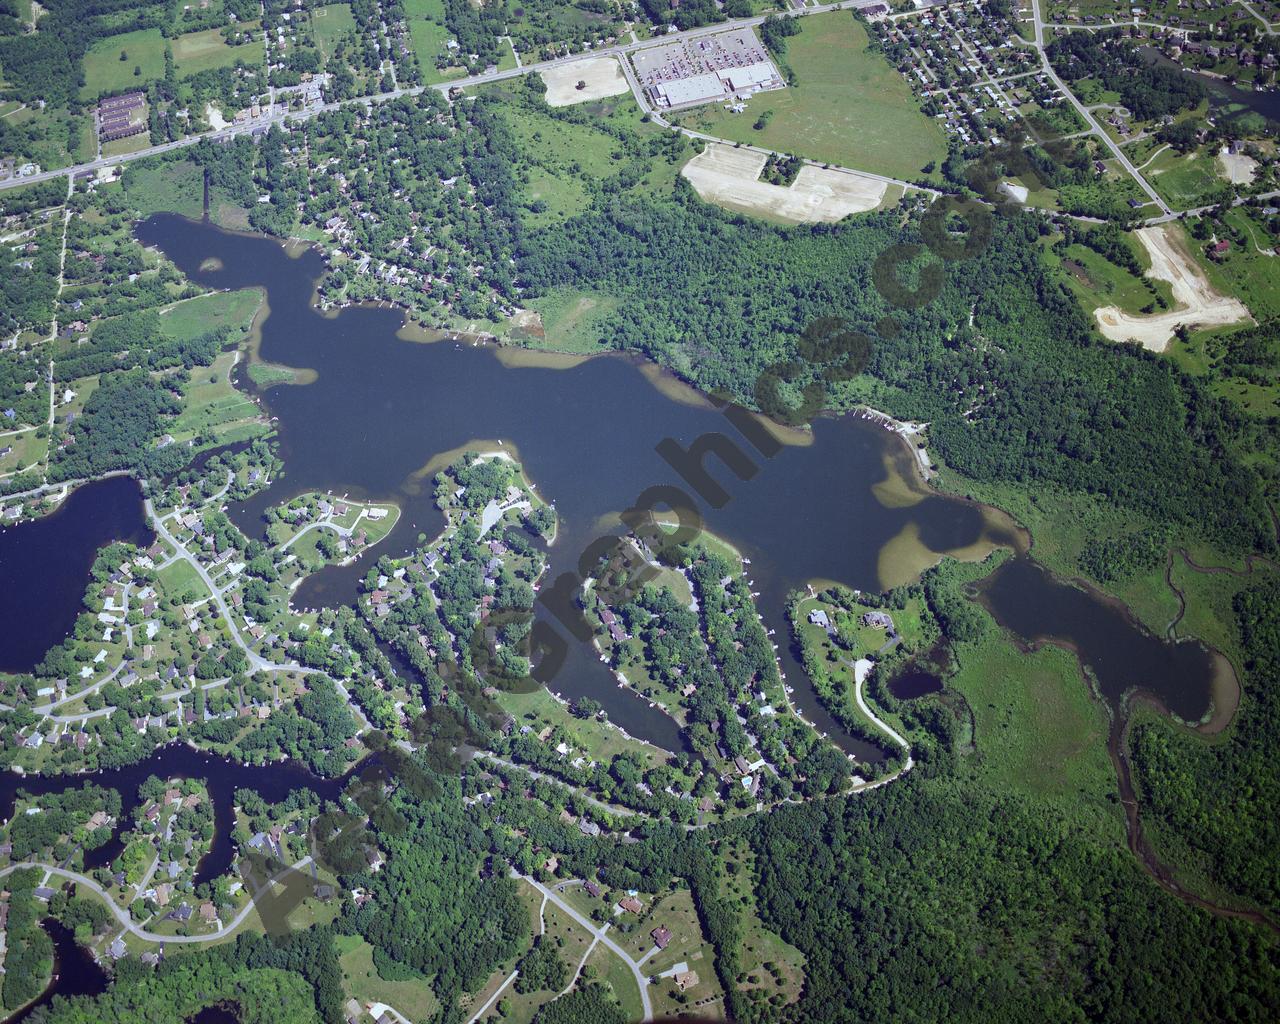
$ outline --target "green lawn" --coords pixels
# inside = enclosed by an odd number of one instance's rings
[[[177,598],[183,601],[200,598],[207,595],[207,589],[190,563],[184,560],[174,562],[157,573],[161,588],[167,598]]]
[[[415,1021],[431,1019],[438,1011],[439,1006],[429,985],[425,980],[387,981],[380,976],[373,962],[373,948],[359,936],[339,936],[335,942],[339,955],[339,964],[343,972],[346,991],[363,1004],[371,1002],[386,1002]]]
[[[312,23],[317,45],[322,52],[326,60],[331,56],[338,41],[341,37],[356,30],[356,26],[349,3],[327,5],[316,9],[312,12]]]
[[[233,66],[239,58],[253,64],[262,57],[262,50],[259,45],[251,44],[235,47],[227,45],[220,30],[216,28],[180,36],[172,42],[175,63],[180,77],[186,77],[202,71]]]
[[[84,56],[85,84],[80,94],[87,98],[96,98],[101,92],[112,92],[144,87],[148,81],[163,78],[165,70],[164,63],[165,41],[159,29],[152,28],[108,37],[97,42]],[[140,68],[140,75],[134,75],[135,66]],[[122,51],[126,54],[126,59],[120,60]]]
[[[763,93],[748,101],[745,113],[733,114],[716,105],[678,117],[681,123],[716,136],[798,154],[816,160],[912,180],[923,176],[922,168],[932,161],[940,164],[947,152],[943,129],[920,111],[907,83],[880,54],[869,51],[866,31],[848,12],[831,12],[802,19],[800,34],[790,38],[784,60],[796,73],[800,84],[783,90]],[[771,110],[772,116],[762,131],[752,128],[758,117]]]
[[[239,291],[213,293],[177,303],[161,314],[161,330],[165,336],[174,339],[190,339],[225,325],[247,331],[262,301],[262,295],[257,289],[245,289]]]

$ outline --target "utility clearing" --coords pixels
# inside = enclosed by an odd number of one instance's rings
[[[1172,233],[1169,225],[1137,229],[1136,234],[1150,256],[1151,264],[1146,276],[1171,283],[1174,309],[1151,315],[1135,315],[1126,313],[1113,306],[1100,307],[1095,312],[1101,334],[1113,341],[1136,341],[1149,351],[1164,352],[1179,325],[1204,328],[1228,325],[1252,319],[1247,307],[1237,299],[1217,292],[1201,269]]]
[[[882,202],[886,188],[885,183],[847,170],[822,168],[810,165],[802,166],[791,186],[781,186],[759,180],[768,158],[765,154],[721,144],[710,144],[704,151],[690,160],[681,171],[702,199],[736,211],[762,215],[795,223],[836,222],[851,214],[872,210]]]
[[[546,87],[545,101],[552,107],[561,107],[622,94],[630,90],[616,57],[587,58],[540,71]]]

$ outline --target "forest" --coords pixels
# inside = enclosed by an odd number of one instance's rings
[[[1245,587],[1234,601],[1237,628],[1244,659],[1243,697],[1237,719],[1225,741],[1213,744],[1166,721],[1144,720],[1132,729],[1130,748],[1134,779],[1142,800],[1143,816],[1161,848],[1215,884],[1257,903],[1275,916],[1280,915],[1280,880],[1275,869],[1276,851],[1280,844],[1280,706],[1280,583],[1273,578]]]
[[[804,994],[784,1019],[814,1022],[886,1022],[904,1019],[991,1022],[1031,1020],[1148,1022],[1161,1019],[1247,1021],[1267,1018],[1280,994],[1276,941],[1269,933],[1196,910],[1158,889],[1124,848],[1095,839],[1045,806],[990,792],[980,783],[914,773],[901,783],[858,797],[783,808],[743,825],[756,857],[755,882],[762,918],[806,957]]]

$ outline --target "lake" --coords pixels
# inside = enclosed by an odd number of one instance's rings
[[[1221,670],[1219,658],[1197,641],[1174,642],[1157,637],[1141,626],[1120,604],[1055,578],[1026,556],[1009,560],[979,586],[980,599],[1000,623],[1029,643],[1052,642],[1073,650],[1095,679],[1098,692],[1119,720],[1126,696],[1136,692],[1151,697],[1170,712],[1186,722],[1199,722],[1210,710],[1212,682]]]
[[[4,622],[3,639],[0,643],[0,671],[28,672],[50,648],[61,642],[72,628],[81,610],[89,571],[100,548],[117,540],[147,546],[153,539],[145,517],[139,485],[128,477],[112,477],[77,488],[54,513],[31,522],[0,529],[0,622]]]
[[[138,227],[140,241],[159,248],[196,282],[212,288],[264,288],[268,304],[256,343],[261,360],[315,372],[313,383],[266,388],[264,402],[277,424],[285,475],[232,514],[247,534],[263,535],[262,511],[310,489],[394,501],[402,507],[402,518],[388,539],[352,566],[327,568],[302,583],[294,597],[296,606],[313,607],[353,602],[359,581],[379,554],[400,555],[415,546],[417,534],[438,535],[444,520],[433,504],[431,477],[452,452],[501,446],[519,458],[541,495],[554,503],[561,523],[546,579],[577,570],[580,555],[600,534],[617,532],[618,516],[652,485],[677,486],[692,494],[709,530],[733,543],[745,556],[767,627],[775,629],[785,672],[805,715],[859,758],[876,759],[878,750],[847,735],[821,707],[786,642],[785,601],[789,591],[819,577],[870,590],[910,579],[946,551],[980,552],[1015,539],[1012,526],[979,505],[931,493],[916,478],[912,454],[898,436],[856,416],[818,420],[809,436],[766,457],[707,399],[632,359],[618,356],[560,360],[406,332],[400,310],[356,307],[326,317],[311,304],[324,265],[319,251],[286,249],[277,240],[232,233],[171,215],[154,215]],[[590,694],[627,732],[670,750],[681,749],[677,728],[669,716],[622,689],[588,644],[577,643],[540,605],[538,614],[568,640],[569,655],[549,687],[569,698]],[[705,463],[723,495],[699,494],[655,449],[666,438],[685,450],[698,438],[718,433],[748,459],[741,479],[712,456]]]

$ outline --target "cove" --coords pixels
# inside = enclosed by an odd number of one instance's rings
[[[1246,109],[1258,114],[1271,121],[1280,123],[1280,93],[1273,89],[1259,91],[1234,85],[1219,77],[1194,71],[1179,64],[1152,47],[1144,46],[1139,51],[1143,58],[1150,63],[1175,69],[1181,74],[1192,78],[1205,87],[1211,106],[1217,114],[1233,117]]]
[[[53,941],[54,951],[51,981],[42,994],[35,1000],[5,1019],[4,1024],[14,1024],[31,1019],[41,1007],[45,1007],[57,996],[98,996],[107,989],[107,976],[90,953],[76,942],[73,933],[55,918],[45,918],[39,923]]]
[[[27,672],[70,632],[81,609],[89,572],[99,549],[119,540],[145,546],[153,539],[146,521],[139,485],[133,479],[119,475],[77,487],[54,513],[31,522],[0,529],[0,622],[4,622],[3,639],[0,643],[0,671]]]
[[[1124,717],[1124,700],[1133,693],[1154,699],[1164,708],[1185,722],[1199,722],[1210,709],[1212,682],[1220,669],[1212,653],[1197,641],[1172,642],[1152,635],[1121,607],[1069,583],[1060,582],[1026,556],[1009,560],[979,586],[979,598],[999,623],[1028,643],[1051,642],[1072,649],[1096,681],[1097,690],[1117,720]]]
[[[318,250],[286,251],[279,242],[160,214],[138,225],[140,242],[161,249],[190,279],[210,288],[262,287],[267,297],[255,344],[262,361],[316,371],[313,383],[266,388],[262,398],[277,426],[285,474],[231,514],[250,537],[264,534],[263,511],[309,489],[396,502],[403,510],[398,526],[378,548],[350,566],[327,568],[304,581],[293,597],[297,607],[352,603],[360,580],[380,554],[399,555],[414,547],[418,533],[437,536],[444,523],[433,502],[431,477],[444,453],[501,445],[520,459],[540,494],[555,504],[560,522],[547,579],[578,570],[579,557],[594,538],[617,530],[618,517],[647,487],[675,485],[691,494],[710,531],[729,540],[751,561],[748,570],[767,628],[774,628],[785,674],[806,717],[862,760],[878,759],[878,749],[847,735],[821,707],[786,639],[786,594],[815,578],[833,578],[857,587],[880,590],[887,575],[912,577],[945,552],[1011,541],[1011,534],[980,505],[931,493],[924,485],[893,480],[904,464],[912,472],[912,455],[897,436],[857,416],[817,420],[807,444],[785,446],[769,458],[756,450],[708,400],[670,378],[658,389],[638,361],[617,355],[570,361],[501,359],[495,347],[445,340],[410,342],[399,310],[359,307],[324,316],[311,301],[325,265]],[[618,684],[588,644],[579,643],[541,607],[538,611],[568,643],[568,657],[548,686],[566,697],[593,696],[628,733],[670,750],[682,749],[675,722]],[[750,460],[747,469],[735,474],[714,455],[707,457],[701,495],[655,449],[666,438],[683,450],[707,434],[721,434]],[[892,500],[877,497],[887,478]]]

